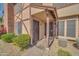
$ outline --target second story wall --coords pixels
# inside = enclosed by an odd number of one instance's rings
[[[52,6],[53,8],[53,3],[43,3],[44,6]]]
[[[59,9],[57,10],[58,16],[58,17],[62,17],[74,15],[79,15],[79,4],[75,4],[73,5]]]

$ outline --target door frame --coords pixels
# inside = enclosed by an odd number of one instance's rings
[[[37,21],[34,17],[33,20],[34,21],[38,23],[38,34],[37,32],[38,38],[34,44],[33,40],[34,42],[34,37],[33,38],[32,39],[33,45],[37,44],[37,43],[39,40],[39,21]],[[34,30],[33,27],[32,28],[32,36],[34,36],[34,33],[33,30]],[[34,23],[32,23],[33,25],[32,26],[34,25]]]

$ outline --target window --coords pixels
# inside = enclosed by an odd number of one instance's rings
[[[58,24],[58,33],[60,36],[64,36],[64,21],[59,21]]]
[[[76,25],[75,20],[67,20],[67,36],[70,37],[75,37],[76,29]]]
[[[15,27],[16,30],[16,34],[21,34],[22,32],[22,23],[20,22],[16,22],[16,26],[15,24],[16,28]]]
[[[15,13],[17,13],[21,11],[21,4],[19,3],[15,5]]]

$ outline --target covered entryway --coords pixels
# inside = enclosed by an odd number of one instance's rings
[[[24,27],[26,28],[27,34],[29,34],[31,38],[31,45],[32,45],[36,44],[40,37],[40,39],[45,39],[44,43],[46,43],[46,47],[49,47],[52,43],[55,37],[53,37],[57,35],[54,35],[54,33],[57,34],[55,33],[58,32],[53,30],[57,28],[53,28],[57,26],[53,26],[56,25],[56,21],[57,17],[56,8],[47,6],[33,5],[28,5],[27,8],[24,9],[23,6],[24,6],[22,3],[21,8],[22,10],[26,10],[22,12],[15,18],[18,19],[16,18],[21,19],[19,20],[23,23],[22,19],[23,20],[29,20],[29,29],[27,29],[28,27],[27,28],[25,24]],[[44,30],[43,32],[44,28],[44,24],[46,23],[46,37],[44,34]],[[41,29],[39,33],[39,27]]]
[[[41,31],[40,31],[40,35],[37,36],[37,34],[39,34],[39,33],[36,33],[38,30],[34,29],[34,27],[33,27],[33,33],[35,33],[35,34],[33,34],[33,41],[36,41],[37,39],[34,39],[35,37],[38,38],[41,35],[44,34],[42,39],[45,39],[41,41],[45,41],[43,42],[47,47],[50,47],[52,44],[57,35],[57,24],[56,24],[56,16],[54,14],[53,10],[50,10],[50,9],[46,10],[42,12],[39,12],[39,13],[32,15],[32,17],[37,18],[39,22],[42,22],[42,24],[39,24],[39,26],[38,27],[40,26]],[[35,24],[35,25],[33,24],[34,26],[37,26],[37,24]],[[33,23],[37,21],[33,21]],[[43,26],[43,24],[46,26]],[[45,32],[45,33],[42,33]],[[36,27],[35,27],[36,28]],[[38,28],[39,29],[39,28]],[[44,31],[43,31],[44,30]],[[34,43],[34,42],[33,42]],[[40,44],[41,44],[41,43]]]

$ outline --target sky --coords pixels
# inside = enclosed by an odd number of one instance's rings
[[[4,4],[0,3],[0,16],[3,16],[3,5]]]

